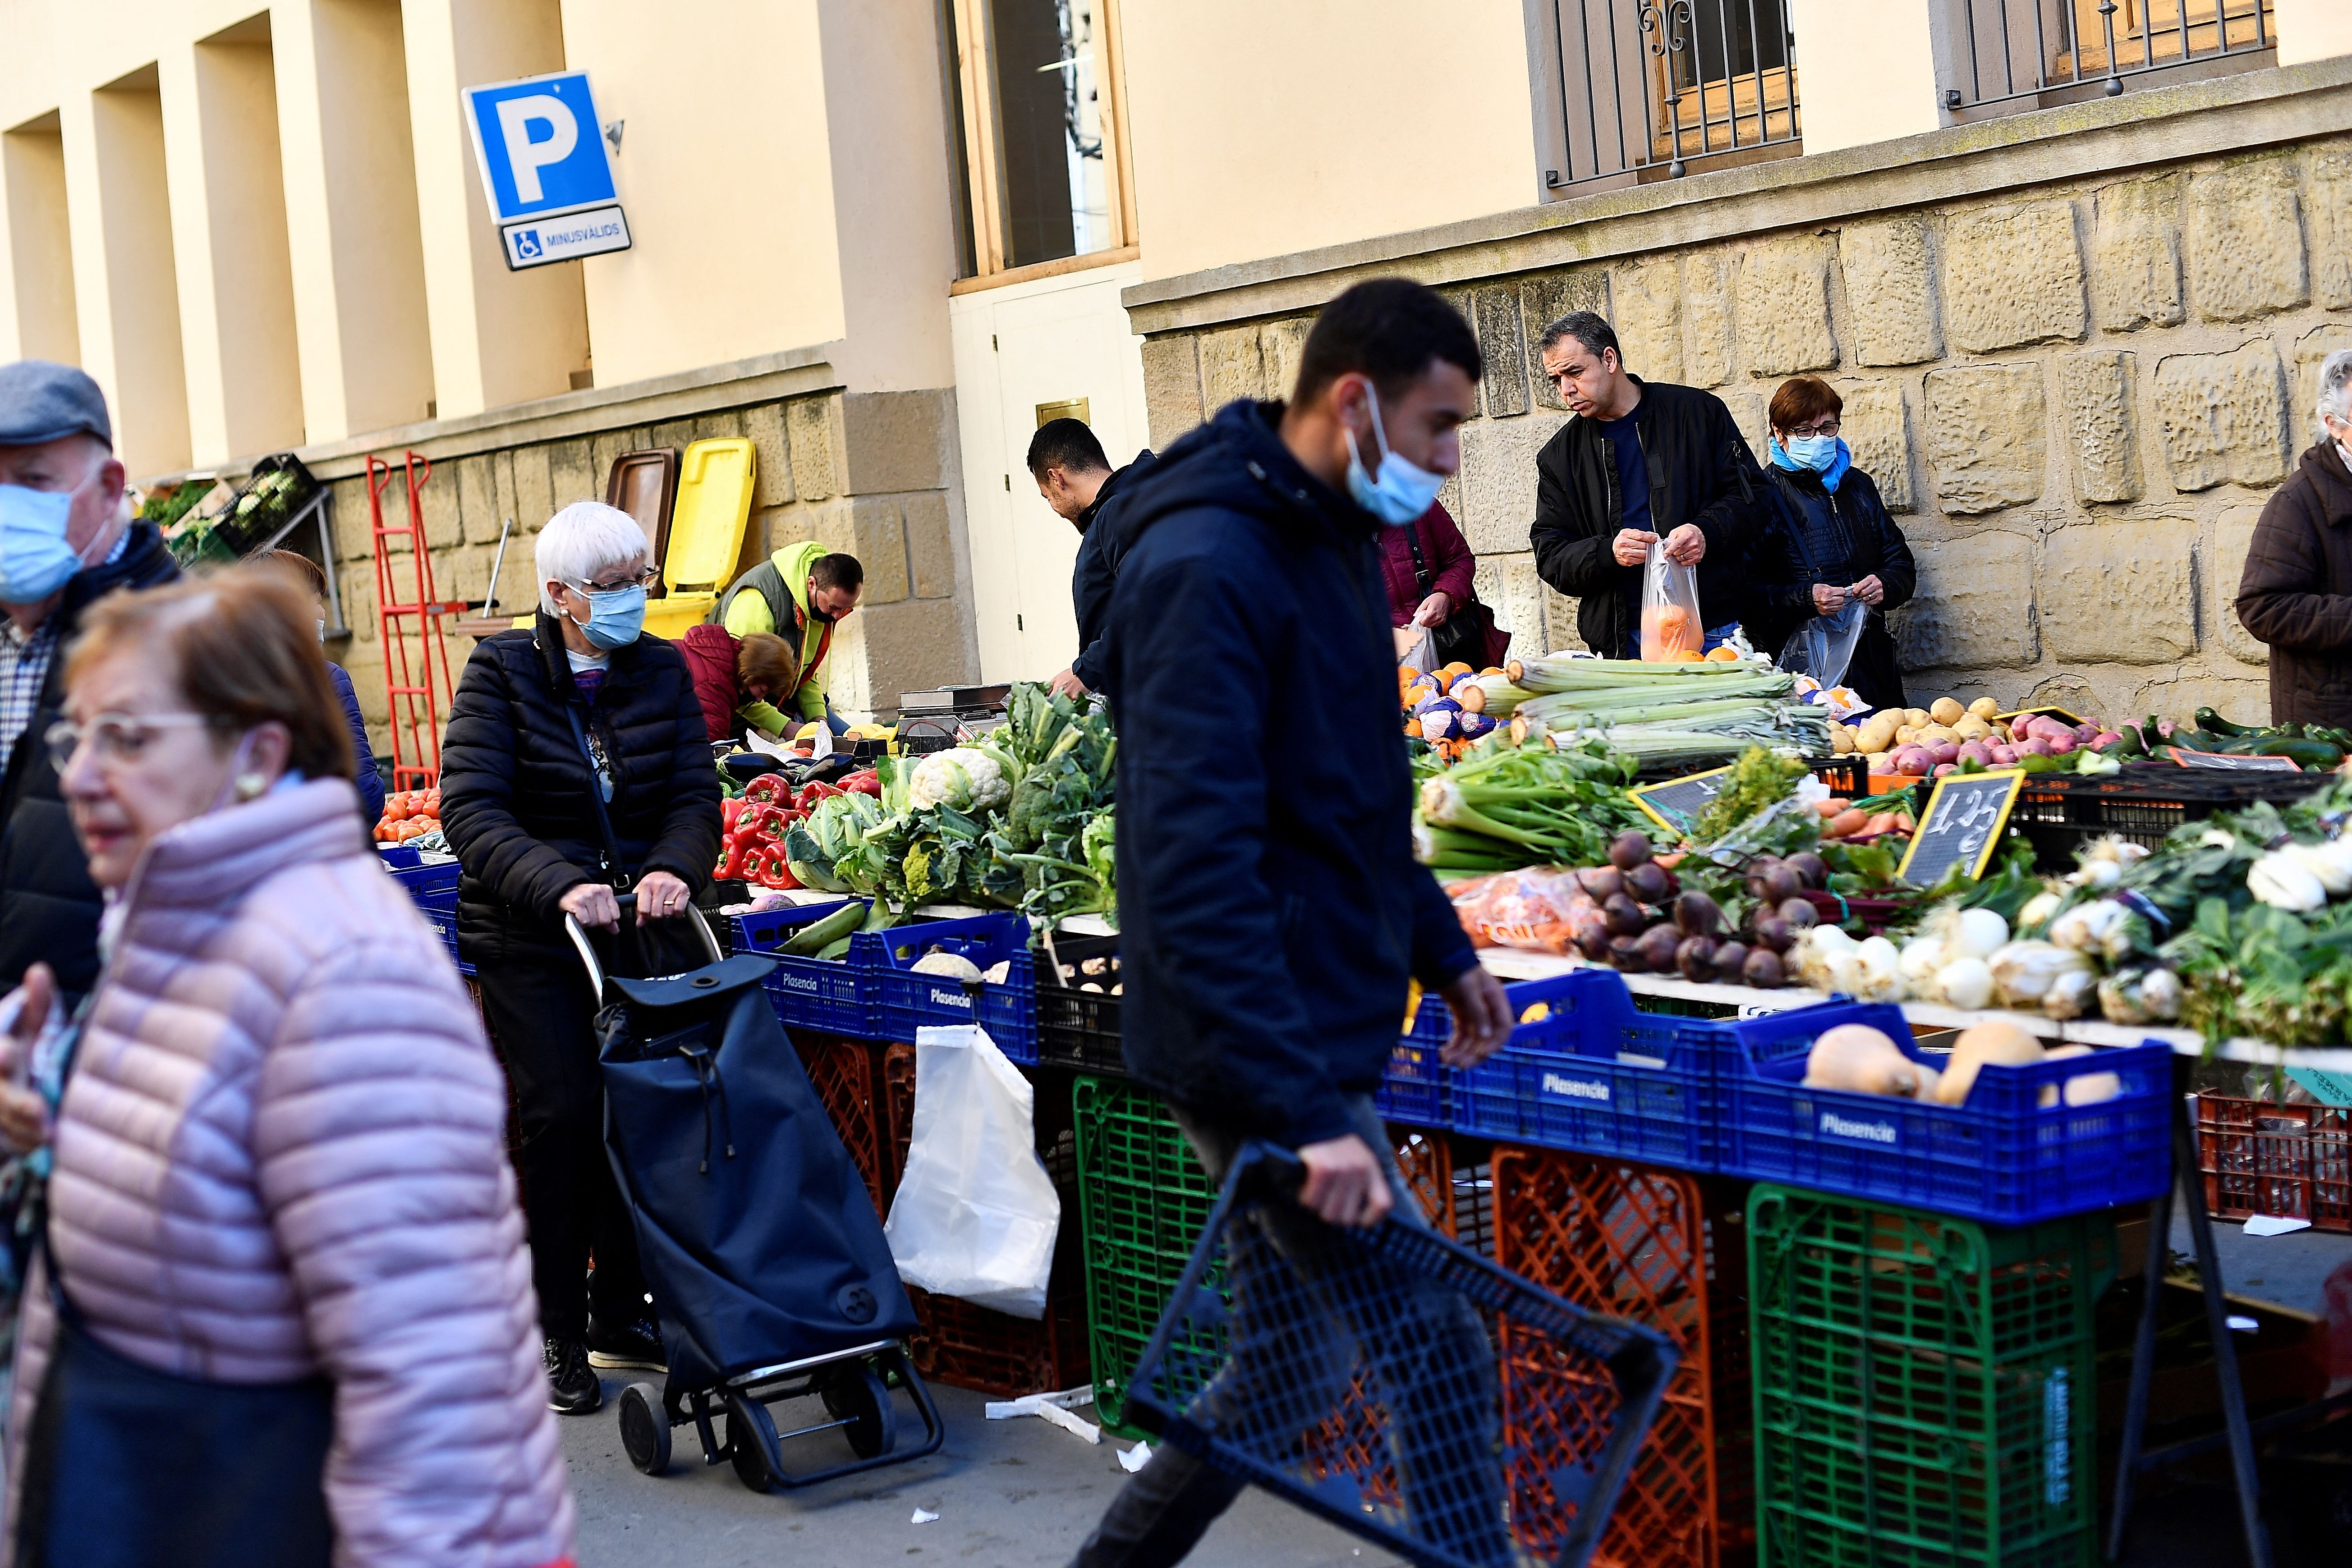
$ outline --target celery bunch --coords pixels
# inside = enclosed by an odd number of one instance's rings
[[[1624,792],[1639,770],[1634,759],[1597,741],[1559,747],[1538,742],[1521,746],[1498,745],[1423,784],[1415,828],[1416,858],[1444,873],[1491,872],[1534,864],[1583,865],[1597,863],[1615,834],[1647,821]]]

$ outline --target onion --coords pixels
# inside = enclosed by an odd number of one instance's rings
[[[1993,993],[1993,976],[1982,957],[1969,956],[1953,960],[1936,972],[1932,987],[1947,1005],[1970,1010],[1981,1009],[1990,1005]]]

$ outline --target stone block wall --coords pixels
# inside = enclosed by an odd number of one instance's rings
[[[1443,495],[1479,557],[1479,589],[1522,649],[1578,647],[1572,603],[1538,581],[1528,546],[1538,451],[1568,417],[1541,372],[1535,344],[1545,324],[1572,308],[1597,308],[1612,320],[1634,372],[1715,390],[1760,455],[1768,397],[1786,375],[1818,372],[1843,393],[1846,440],[1879,485],[1920,560],[1920,596],[1895,618],[1915,702],[1943,695],[2084,705],[2104,716],[2185,715],[2207,702],[2242,720],[2267,716],[2264,653],[2231,609],[2249,538],[2263,502],[2314,440],[2314,386],[2319,361],[2352,342],[2352,138],[2334,137],[1906,205],[1567,266],[1465,277],[1458,262],[1391,267],[1436,280],[1475,328],[1488,363],[1477,416],[1463,432],[1463,468]],[[1166,443],[1232,396],[1284,396],[1310,314],[1150,335],[1144,349],[1152,439]]]
[[[496,584],[500,611],[527,615],[536,611],[535,536],[552,513],[573,501],[603,498],[614,459],[627,452],[724,437],[750,437],[756,452],[756,487],[737,573],[779,547],[813,538],[858,556],[866,572],[862,607],[839,628],[829,660],[829,695],[844,715],[894,714],[899,693],[969,679],[975,662],[959,507],[952,392],[944,391],[897,393],[826,392],[448,457],[436,462],[420,494],[435,596],[478,607],[488,594],[504,519],[515,521]],[[366,478],[352,461],[321,466],[332,486],[338,578],[351,635],[328,648],[350,670],[378,753],[388,755],[387,649],[380,632]],[[381,498],[387,525],[405,522],[406,492],[400,468]],[[453,677],[461,674],[475,642],[452,633],[446,639]],[[415,597],[404,546],[394,563],[398,599]]]

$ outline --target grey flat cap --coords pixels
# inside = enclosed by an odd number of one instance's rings
[[[86,432],[112,446],[110,423],[104,396],[96,382],[82,370],[45,361],[26,360],[0,366],[0,445],[32,445]]]

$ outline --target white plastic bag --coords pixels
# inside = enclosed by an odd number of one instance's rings
[[[1811,676],[1824,690],[1841,685],[1866,623],[1869,606],[1861,601],[1850,598],[1837,612],[1810,619],[1786,642],[1778,663],[1783,671]]]
[[[1664,540],[1654,538],[1648,548],[1640,622],[1638,657],[1646,662],[1664,662],[1698,657],[1704,651],[1705,633],[1694,569],[1671,560],[1664,553]]]
[[[1432,630],[1409,625],[1394,629],[1399,666],[1426,674],[1439,667]]]
[[[964,1026],[918,1029],[916,1099],[908,1160],[884,1229],[895,1261],[906,1284],[1032,1321],[1042,1319],[1060,1216],[1059,1196],[1034,1148],[1034,1089],[981,1027]]]

